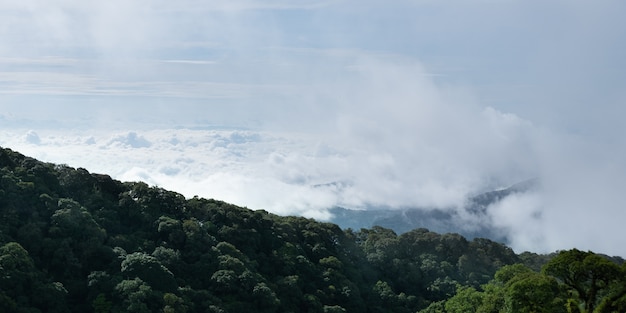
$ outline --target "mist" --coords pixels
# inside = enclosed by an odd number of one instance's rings
[[[623,126],[625,27],[620,14],[625,4],[615,0],[592,5],[581,1],[432,2],[422,1],[382,5],[372,1],[309,1],[296,4],[280,1],[233,1],[226,5],[202,2],[116,1],[89,6],[73,1],[32,1],[0,4],[0,144],[46,161],[64,163],[124,180],[140,180],[191,196],[198,195],[285,215],[293,214],[327,220],[333,206],[355,209],[451,208],[462,213],[467,197],[537,177],[541,183],[538,189],[506,198],[488,208],[487,223],[503,229],[516,251],[547,252],[574,247],[625,256],[626,240],[617,234],[626,202],[620,194],[626,183],[626,143]]]

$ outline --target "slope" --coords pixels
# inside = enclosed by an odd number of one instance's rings
[[[423,228],[397,235],[393,230],[379,227],[357,231],[340,229],[337,225],[299,217],[284,217],[240,207],[217,200],[197,198],[185,199],[182,195],[140,182],[119,182],[106,175],[90,173],[84,169],[41,162],[9,149],[0,149],[0,264],[3,274],[0,278],[0,312],[239,312],[247,310],[257,312],[414,312],[453,295],[459,285],[478,287],[490,280],[498,267],[522,261],[510,248],[490,240],[477,238],[470,241],[457,234],[438,234]],[[538,257],[526,256],[525,260],[536,261]]]

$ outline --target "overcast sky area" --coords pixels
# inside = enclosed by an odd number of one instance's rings
[[[626,1],[561,1],[493,0],[455,1],[251,0],[209,1],[117,0],[89,2],[77,0],[0,0],[0,145],[49,162],[62,163],[125,180],[140,180],[185,194],[218,199],[254,209],[326,219],[328,208],[462,208],[466,197],[538,177],[542,187],[533,192],[511,196],[489,208],[490,223],[508,230],[515,251],[547,252],[575,247],[626,257],[626,237],[621,233],[626,219],[626,122]]]

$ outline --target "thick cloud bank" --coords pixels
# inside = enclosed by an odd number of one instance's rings
[[[263,209],[283,215],[294,214],[324,219],[329,217],[327,209],[337,206],[356,209],[372,207],[405,208],[455,208],[460,209],[468,196],[536,177],[541,181],[540,189],[524,194],[515,194],[488,208],[489,221],[481,221],[507,230],[513,246],[518,250],[549,251],[573,246],[624,255],[623,238],[614,235],[621,226],[625,202],[620,189],[626,185],[625,151],[611,142],[597,142],[581,136],[559,134],[536,126],[516,116],[478,105],[466,91],[436,85],[418,63],[393,63],[372,59],[361,59],[352,68],[354,78],[342,84],[311,90],[307,97],[328,99],[325,119],[317,126],[294,126],[293,121],[309,122],[307,108],[288,113],[284,122],[275,120],[277,130],[169,129],[165,128],[132,130],[3,130],[0,144],[44,160],[63,163],[97,172],[108,173],[121,180],[140,180],[180,192],[189,197],[196,195],[220,199],[255,209]]]
[[[626,239],[618,234],[625,216],[623,190],[626,185],[625,69],[626,37],[623,1],[436,1],[329,1],[239,0],[220,3],[213,1],[110,1],[87,4],[77,0],[0,1],[0,144],[41,159],[110,174],[121,180],[142,180],[191,196],[198,195],[283,214],[297,214],[324,219],[333,205],[349,208],[455,208],[472,223],[489,223],[505,230],[517,250],[547,251],[575,247],[626,256]],[[461,210],[466,197],[529,179],[538,177],[542,188],[525,194],[515,194],[488,208],[486,221],[474,221]]]

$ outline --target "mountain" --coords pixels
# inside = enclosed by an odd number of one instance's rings
[[[369,208],[365,210],[353,210],[337,207],[330,210],[333,216],[330,221],[345,229],[349,228],[356,229],[378,226],[389,228],[400,234],[418,228],[426,228],[439,233],[458,233],[468,238],[488,238],[495,241],[507,243],[509,239],[504,235],[505,231],[494,226],[490,222],[487,212],[487,208],[512,194],[528,192],[536,188],[539,183],[536,178],[518,183],[507,188],[487,192],[468,198],[464,207],[459,209],[451,208],[447,209],[425,208],[391,209]],[[468,220],[475,222],[468,226]],[[459,212],[465,212],[464,216],[460,216]]]
[[[624,311],[621,286],[626,286],[625,273],[617,262],[594,254],[571,251],[564,257],[529,253],[515,254],[508,246],[483,238],[467,239],[455,233],[440,234],[421,228],[398,234],[390,229],[377,226],[356,231],[302,217],[284,217],[240,207],[213,199],[185,198],[180,194],[139,182],[120,182],[104,174],[93,174],[84,169],[42,162],[11,150],[0,148],[0,294],[0,312],[36,313],[41,312],[312,312],[320,313],[339,312],[468,312],[467,308],[457,310],[458,303],[468,306],[463,296],[491,284],[476,304],[500,308],[519,281],[528,290],[542,290],[542,297],[529,303],[543,303],[544,298],[555,299],[552,312],[565,312],[564,301],[575,304],[583,301],[556,280],[535,271],[544,266],[561,276],[561,259],[580,263],[585,275],[598,273],[597,299],[605,308]],[[540,288],[544,282],[557,285]],[[574,273],[576,279],[587,277]]]

